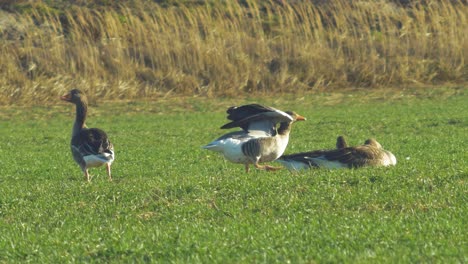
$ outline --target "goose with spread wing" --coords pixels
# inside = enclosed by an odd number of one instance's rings
[[[113,145],[104,131],[98,128],[87,128],[85,124],[88,107],[88,103],[86,95],[81,91],[77,89],[73,89],[67,94],[61,97],[61,100],[72,103],[76,105],[76,116],[72,131],[71,146],[71,151],[74,159],[84,173],[85,180],[90,181],[90,176],[87,168],[105,165],[107,170],[108,179],[112,181],[111,172],[111,165],[114,160],[114,152]]]
[[[276,160],[279,162],[290,170],[298,170],[319,167],[332,169],[335,168],[355,168],[369,166],[387,166],[396,165],[396,157],[390,152],[382,148],[381,144],[374,139],[367,139],[363,145],[349,147],[343,137],[341,136],[337,138],[336,149],[326,150],[318,150],[287,155],[284,155]]]
[[[283,154],[287,146],[292,124],[297,121],[303,121],[307,119],[294,112],[288,111],[284,112],[275,108],[263,106],[258,104],[250,104],[237,107],[230,107],[227,111],[228,119],[232,121],[224,125],[220,128],[225,129],[239,127],[243,130],[228,133],[222,136],[203,147],[208,150],[220,153],[230,162],[244,164],[246,172],[249,172],[249,165],[252,164],[258,169],[263,169],[269,171],[280,169],[280,168],[267,165],[261,165],[258,163],[273,161]]]

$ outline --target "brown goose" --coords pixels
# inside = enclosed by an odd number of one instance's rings
[[[280,168],[267,165],[259,165],[260,162],[266,162],[275,160],[283,154],[288,142],[292,124],[296,121],[304,121],[306,119],[298,114],[290,111],[284,112],[271,107],[267,107],[256,104],[251,104],[238,107],[232,107],[227,110],[228,118],[233,121],[220,127],[224,129],[238,127],[242,128],[242,131],[231,132],[224,135],[203,147],[203,148],[223,154],[225,158],[231,162],[244,164],[246,172],[249,172],[249,165],[252,164],[258,169],[263,169],[269,171],[280,169]],[[279,128],[276,127],[279,122]]]
[[[354,168],[368,166],[388,166],[396,164],[396,158],[391,152],[384,150],[380,144],[374,139],[369,139],[365,141],[364,145],[349,147],[341,135],[337,140],[337,148],[330,150],[319,150],[288,155],[284,155],[277,160],[290,170],[298,170],[316,167],[331,168]]]
[[[90,176],[88,172],[88,168],[101,166],[105,164],[109,180],[112,180],[111,173],[111,165],[114,159],[114,152],[112,143],[109,140],[106,133],[102,130],[97,128],[87,128],[85,124],[88,106],[86,95],[78,89],[73,89],[67,94],[61,97],[62,100],[72,103],[76,105],[76,118],[72,130],[71,149],[74,160],[78,163],[84,174],[85,180],[90,181]]]

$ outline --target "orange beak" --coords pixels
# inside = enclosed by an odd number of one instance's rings
[[[66,94],[60,97],[60,99],[64,101],[70,102],[71,98],[71,94]]]
[[[308,120],[304,117],[300,115],[297,115],[296,117],[296,121],[305,121]]]

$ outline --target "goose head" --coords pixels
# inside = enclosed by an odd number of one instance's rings
[[[383,155],[382,160],[382,165],[385,166],[396,165],[397,161],[395,155],[389,151],[383,149],[383,148],[380,143],[375,140],[376,139],[370,138],[372,139],[368,139],[365,141],[365,145],[373,147],[379,150],[382,154]]]
[[[336,148],[339,149],[340,149],[348,147],[347,143],[344,137],[342,136],[338,136],[337,139],[336,144]]]
[[[382,148],[381,144],[374,139],[372,138],[368,139],[367,139],[364,144],[365,145],[372,146],[379,149],[383,149]]]
[[[61,100],[76,104],[84,102],[87,102],[87,100],[86,96],[81,90],[77,89],[73,89],[68,93],[60,97]]]
[[[286,111],[283,113],[285,113],[291,117],[292,118],[288,121],[284,121],[280,123],[280,125],[277,130],[278,134],[288,136],[291,129],[293,123],[299,121],[306,121],[306,118],[300,115],[295,112],[291,111]]]
[[[60,97],[61,100],[72,103],[76,106],[76,116],[75,121],[72,132],[72,136],[74,136],[78,134],[81,130],[82,129],[86,127],[85,122],[87,114],[88,105],[86,95],[78,89],[73,89],[68,93]]]
[[[304,121],[308,120],[304,117],[300,115],[293,111],[285,111],[285,113],[286,113],[292,117],[292,121],[291,122],[293,123],[297,121]]]

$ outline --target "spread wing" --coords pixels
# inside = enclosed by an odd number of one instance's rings
[[[276,127],[277,123],[282,122],[286,122],[294,120],[290,115],[282,111],[278,110],[274,108],[262,106],[257,104],[251,104],[238,107],[232,107],[227,110],[228,115],[228,119],[233,121],[226,124],[221,127],[223,129],[227,129],[237,127],[243,128],[242,129],[247,132],[252,131],[262,131],[272,136],[276,134]]]
[[[247,104],[249,105],[238,106],[240,107],[235,106],[231,107],[226,111],[228,115],[227,118],[230,120],[234,121],[241,120],[247,117],[258,114],[262,113],[275,111],[277,109],[271,108],[273,107],[268,107],[257,104]]]

